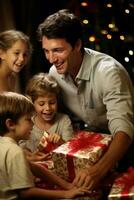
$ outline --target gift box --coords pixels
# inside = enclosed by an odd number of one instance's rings
[[[54,150],[52,152],[52,159],[54,163],[54,168],[57,174],[63,178],[71,182],[74,178],[77,170],[81,168],[84,168],[86,165],[91,166],[97,162],[105,152],[107,149],[112,140],[112,136],[110,135],[97,133],[84,131],[81,131],[73,138],[69,141],[63,144]]]
[[[130,167],[131,168],[128,168],[127,172],[123,173],[118,175],[113,184],[109,194],[108,196],[108,200],[119,200],[117,199],[124,200],[130,200],[134,199],[134,168]]]
[[[46,181],[48,180],[45,181],[40,178],[35,177],[35,183],[36,187],[40,188],[49,189],[54,189],[55,185],[52,183]],[[54,169],[54,165],[52,160],[50,159],[45,161],[41,161],[35,162],[35,163],[44,167],[45,168],[46,168],[51,171],[55,170]]]

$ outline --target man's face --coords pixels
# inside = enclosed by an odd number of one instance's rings
[[[77,62],[78,56],[78,52],[80,52],[80,45],[75,45],[75,47],[72,47],[70,43],[69,43],[64,39],[48,39],[47,37],[43,36],[42,41],[42,46],[44,50],[45,55],[47,59],[51,64],[55,65],[56,68],[58,73],[61,74],[66,74],[67,72],[72,73]]]

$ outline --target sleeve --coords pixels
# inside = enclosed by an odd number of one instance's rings
[[[74,135],[74,131],[72,125],[72,123],[68,115],[64,114],[63,115],[62,113],[61,118],[59,122],[61,135],[62,135],[62,139],[65,141],[67,141],[73,137]]]
[[[7,157],[7,171],[9,179],[9,183],[11,187],[11,189],[19,189],[33,187],[34,185],[34,178],[30,169],[30,167],[26,159],[22,149],[19,147],[15,147],[13,150],[13,148],[8,152]]]
[[[134,107],[133,103],[134,99],[133,93],[134,91],[131,82],[127,73],[123,67],[112,65],[114,66],[105,67],[105,64],[103,68],[100,75],[101,79],[101,84],[103,92],[102,91],[103,97],[103,103],[106,105],[108,124],[110,132],[114,135],[116,132],[121,131],[125,132],[132,140],[134,137]]]

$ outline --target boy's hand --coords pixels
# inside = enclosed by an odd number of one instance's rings
[[[50,134],[49,134],[48,138],[50,142],[54,143],[55,144],[60,142],[61,138],[62,137],[58,134],[56,133],[52,133]]]
[[[46,154],[44,153],[39,151],[39,150],[35,150],[37,151],[33,152],[29,158],[30,161],[43,161],[48,159],[49,155],[50,154]]]

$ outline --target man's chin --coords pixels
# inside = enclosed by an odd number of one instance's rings
[[[57,70],[58,74],[65,74],[65,71],[63,70]]]

